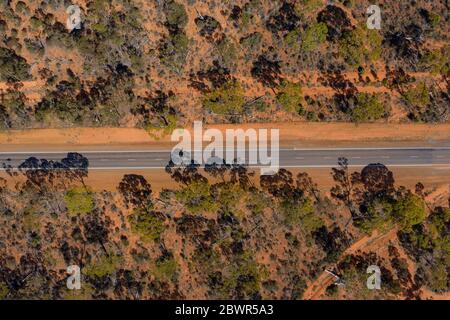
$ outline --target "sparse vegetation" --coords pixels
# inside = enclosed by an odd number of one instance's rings
[[[276,175],[261,175],[243,165],[176,166],[170,161],[165,169],[168,184],[153,189],[151,183],[160,181],[159,173],[144,171],[125,174],[115,187],[100,185],[88,173],[90,157],[73,152],[59,160],[42,154],[25,159],[16,169],[10,166],[16,160],[4,159],[0,181],[0,299],[18,300],[61,299],[179,300],[186,299],[241,299],[256,300],[316,298],[351,299],[426,299],[448,294],[450,286],[450,215],[447,189],[424,183],[411,188],[410,179],[395,181],[393,171],[381,163],[369,163],[362,168],[352,166],[360,161],[340,157],[328,178],[325,171],[300,172],[281,168]],[[195,119],[213,124],[276,122],[282,124],[288,121],[355,122],[355,130],[366,130],[366,122],[395,123],[450,123],[449,82],[450,71],[448,5],[445,1],[382,1],[382,30],[366,29],[367,8],[374,1],[262,0],[225,1],[165,0],[150,1],[108,0],[73,1],[83,8],[80,29],[68,30],[64,10],[70,1],[47,1],[0,0],[0,130],[14,149],[13,129],[95,127],[113,138],[117,127],[137,127],[156,140],[178,128],[189,127]],[[82,290],[66,289],[66,266],[79,265],[82,273]],[[382,272],[382,290],[367,290],[367,266],[377,264]],[[324,276],[337,282],[322,288]],[[439,160],[432,151],[428,160]],[[69,140],[78,136],[62,134]]]

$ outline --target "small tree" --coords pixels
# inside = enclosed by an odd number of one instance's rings
[[[287,199],[281,203],[281,210],[285,218],[286,223],[292,226],[297,225],[304,230],[309,233],[311,233],[323,226],[323,222],[321,218],[316,213],[314,208],[313,203],[310,198],[306,198],[299,201],[294,201]]]
[[[89,277],[97,277],[101,278],[112,274],[115,272],[122,260],[119,256],[115,256],[111,255],[112,256],[102,256],[97,260],[86,266],[84,270],[84,274]]]
[[[0,81],[6,81],[10,80],[15,81],[21,81],[30,79],[30,67],[22,56],[18,56],[14,50],[7,48],[0,47]]]
[[[280,82],[282,78],[280,77],[281,71],[281,66],[280,61],[276,60],[271,60],[264,55],[260,55],[257,60],[253,62],[253,67],[251,71],[252,76],[264,85],[269,86],[273,90]]]
[[[302,38],[302,50],[309,52],[315,50],[318,46],[326,41],[328,30],[328,26],[324,23],[314,23],[306,29]]]
[[[244,92],[239,82],[237,81],[230,81],[217,88],[211,90],[210,92],[206,93],[203,99],[203,107],[206,109],[219,114],[229,114],[242,113],[243,107],[245,102],[244,97]]]
[[[351,111],[351,117],[354,122],[367,122],[374,121],[380,119],[384,117],[386,113],[384,105],[380,102],[377,95],[373,94],[359,93],[356,97],[357,104]]]
[[[219,53],[222,66],[229,69],[234,69],[236,65],[236,61],[238,60],[238,53],[236,48],[233,42],[227,38],[225,37],[218,42],[216,47]]]
[[[421,58],[420,62],[420,66],[429,70],[434,74],[440,74],[444,76],[449,75],[450,69],[450,46],[448,45],[440,49],[432,50],[425,53]]]
[[[171,35],[170,38],[165,41],[160,48],[160,54],[159,58],[164,65],[174,72],[180,75],[184,68],[189,49],[189,39],[183,31],[180,31],[175,34]]]
[[[358,214],[357,210],[355,206],[354,200],[360,192],[359,188],[358,188],[361,182],[361,176],[359,172],[350,173],[348,166],[348,159],[344,158],[339,158],[338,161],[339,168],[332,168],[332,175],[333,179],[336,183],[336,185],[332,187],[330,191],[332,197],[343,202],[349,209],[352,215],[352,217]]]
[[[214,212],[217,208],[217,204],[214,200],[211,194],[211,187],[208,182],[196,181],[190,183],[177,193],[177,199],[183,203],[187,210],[194,214],[209,212]]]
[[[121,182],[119,184],[118,189],[122,196],[124,200],[126,206],[130,205],[135,208],[139,208],[147,212],[151,209],[153,205],[151,196],[152,192],[151,186],[143,176],[134,174],[128,174],[123,177]]]
[[[279,90],[276,97],[277,102],[287,111],[290,112],[300,113],[303,111],[302,104],[303,98],[302,94],[301,85],[298,83],[291,82],[286,80],[283,80],[278,88]]]
[[[349,65],[356,66],[379,59],[381,54],[382,39],[376,30],[368,30],[366,26],[359,26],[354,29],[345,33],[339,43],[340,54]]]
[[[411,230],[412,226],[419,224],[425,220],[426,216],[426,209],[425,202],[418,196],[409,192],[400,198],[394,205],[394,216],[399,223],[403,230],[407,231]]]
[[[413,106],[419,107],[420,109],[424,109],[430,102],[431,101],[430,96],[430,91],[426,84],[424,82],[420,82],[415,86],[413,86],[406,91],[403,95],[404,98],[407,103]]]
[[[134,209],[133,214],[128,217],[131,227],[132,232],[138,235],[142,240],[147,242],[151,242],[155,241],[159,239],[161,234],[164,230],[164,226],[163,222],[155,213],[151,212],[147,212],[141,209]]]
[[[174,30],[184,29],[186,26],[188,21],[188,17],[184,5],[177,2],[173,0],[165,1],[164,8],[164,12],[166,16],[166,23],[169,29]]]
[[[93,211],[94,207],[94,201],[92,193],[88,190],[82,187],[77,187],[68,191],[64,197],[66,205],[69,215],[74,216],[80,216],[85,215]]]

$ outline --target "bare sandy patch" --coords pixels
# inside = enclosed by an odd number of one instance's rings
[[[450,146],[450,124],[372,124],[324,123],[293,122],[295,123],[259,123],[228,125],[204,125],[204,129],[217,128],[224,133],[226,129],[279,129],[281,146],[297,148],[330,147],[371,147],[406,146],[410,147],[423,146]],[[99,150],[119,148],[123,150],[141,148],[165,148],[170,149],[174,144],[170,139],[169,135],[158,138],[151,136],[143,129],[131,128],[68,128],[64,129],[46,129],[12,130],[0,132],[0,150],[4,151],[25,150],[64,150],[71,149],[75,150],[92,149]]]

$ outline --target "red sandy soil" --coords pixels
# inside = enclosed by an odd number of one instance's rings
[[[349,146],[353,147],[364,146],[430,146],[434,145],[445,146],[450,144],[450,124],[362,124],[358,125],[347,123],[319,123],[296,122],[292,123],[264,123],[229,125],[204,125],[204,130],[210,128],[216,128],[222,131],[229,129],[280,129],[280,146],[301,148],[306,147],[324,147]],[[133,128],[67,128],[65,129],[47,129],[13,130],[0,132],[0,150],[5,151],[22,150],[51,150],[55,149],[64,150],[71,148],[80,150],[84,148],[97,150],[117,148],[129,149],[138,148],[169,148],[174,145],[169,135],[159,138],[155,138],[149,135],[145,130]]]

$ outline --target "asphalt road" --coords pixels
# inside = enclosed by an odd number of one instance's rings
[[[347,157],[351,166],[362,166],[373,163],[379,163],[395,167],[422,167],[450,165],[450,148],[358,148],[352,149],[343,148],[339,149],[281,149],[279,154],[280,158],[280,167],[291,168],[295,167],[302,168],[327,168],[336,166],[339,157]],[[152,151],[146,150],[128,151],[77,151],[89,159],[89,169],[94,170],[123,169],[148,169],[165,168],[170,158],[170,151],[158,150]],[[26,159],[30,157],[49,160],[60,160],[66,156],[68,151],[60,152],[0,152],[0,164],[6,163],[16,168]],[[252,168],[260,165],[251,165]]]

